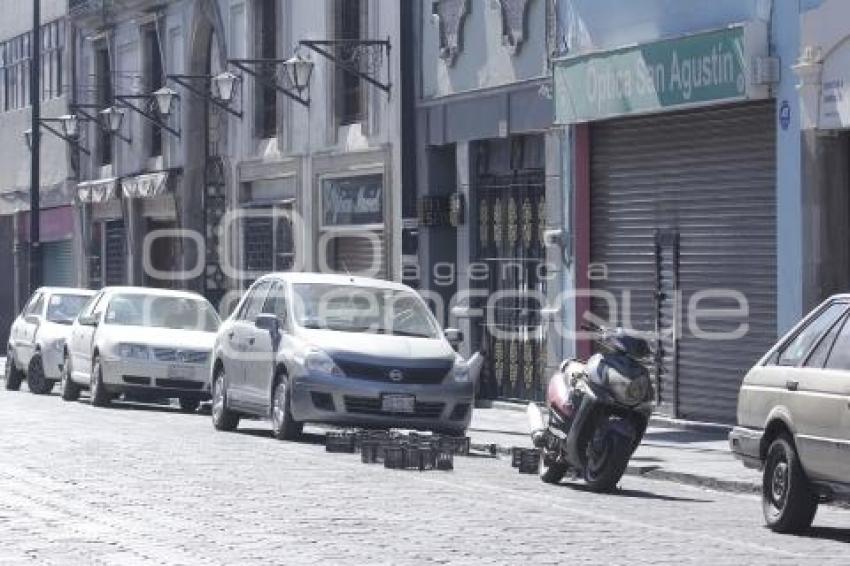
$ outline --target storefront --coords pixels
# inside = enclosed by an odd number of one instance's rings
[[[62,206],[53,208],[42,208],[40,216],[40,240],[42,284],[46,286],[54,286],[73,287],[78,285],[76,273],[73,241],[74,227],[74,214],[72,206]],[[30,242],[29,235],[30,215],[28,211],[22,214],[17,225],[18,229],[17,241],[26,244]]]
[[[432,101],[420,107],[420,123],[427,124],[428,137],[420,151],[423,168],[419,206],[421,281],[431,297],[439,297],[445,310],[435,309],[449,324],[458,326],[464,333],[463,355],[480,352],[484,359],[478,385],[479,399],[543,399],[546,379],[560,360],[560,336],[550,333],[550,322],[542,314],[548,300],[559,295],[562,259],[557,251],[550,258],[543,238],[548,225],[560,223],[560,137],[552,131],[553,107],[548,80],[535,80],[500,88]]]
[[[589,299],[578,304],[576,327],[591,314],[609,323],[646,331],[653,339],[656,353],[653,370],[661,411],[680,418],[730,422],[735,418],[737,394],[743,375],[775,340],[777,292],[776,233],[776,109],[764,84],[759,84],[751,62],[767,54],[766,30],[760,25],[748,24],[629,48],[560,60],[555,69],[558,122],[575,125],[575,164],[584,174],[576,177],[575,216],[589,218],[589,222],[577,222],[577,288],[590,290]]]

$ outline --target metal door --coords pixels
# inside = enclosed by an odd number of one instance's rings
[[[104,283],[107,286],[126,285],[126,267],[127,245],[125,233],[125,226],[123,220],[112,220],[103,223],[104,239],[103,245]]]
[[[776,340],[776,152],[775,103],[766,101],[603,121],[591,125],[590,253],[592,290],[607,294],[617,303],[612,322],[652,333],[659,317],[657,296],[658,268],[656,232],[669,229],[678,233],[676,278],[682,310],[675,350],[675,364],[665,369],[675,378],[675,417],[718,422],[734,422],[742,377]],[[608,309],[604,299],[594,297],[590,308],[595,314],[606,317]],[[669,262],[672,249],[664,248],[661,264]],[[732,337],[740,327],[746,330],[740,338],[721,338],[722,333]]]
[[[478,220],[478,261],[488,265],[487,279],[479,283],[487,288],[490,298],[485,309],[482,340],[488,362],[483,370],[480,396],[487,398],[541,399],[543,391],[541,378],[545,368],[546,356],[545,328],[541,316],[546,289],[545,285],[543,232],[545,225],[545,192],[543,171],[517,171],[511,174],[480,176],[476,185]]]

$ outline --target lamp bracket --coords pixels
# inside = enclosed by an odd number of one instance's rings
[[[91,155],[90,151],[81,144],[77,139],[67,136],[50,125],[52,123],[58,123],[62,121],[60,119],[42,118],[38,120],[40,127],[57,137],[61,139],[73,147],[75,147],[87,155]]]
[[[392,85],[390,81],[390,64],[387,65],[387,80],[383,82],[377,78],[383,63],[384,56],[389,62],[391,50],[391,40],[365,40],[353,39],[311,40],[301,40],[299,44],[324,57],[342,70],[363,80],[390,94]]]
[[[214,77],[210,75],[170,74],[166,77],[198,97],[208,101],[222,110],[240,119],[243,119],[243,112],[235,110],[227,104],[213,96],[209,92],[205,92],[193,84],[194,81],[201,80],[209,84]]]
[[[228,63],[255,78],[255,80],[268,87],[273,89],[306,107],[310,106],[310,100],[301,96],[295,91],[285,87],[280,84],[277,79],[277,66],[286,62],[282,59],[229,59]],[[274,78],[269,78],[268,74],[263,74],[255,68],[258,66],[271,67],[275,67]]]
[[[153,112],[137,105],[135,101],[146,101],[150,102],[153,100],[152,95],[143,95],[115,95],[116,102],[121,106],[129,109],[137,113],[154,125],[167,131],[179,139],[182,133],[168,125],[164,122]]]
[[[129,137],[123,135],[119,132],[111,132],[108,127],[100,117],[96,113],[103,109],[99,106],[94,104],[69,104],[69,110],[74,113],[82,116],[81,121],[87,121],[94,122],[99,128],[107,133],[120,139],[126,143],[131,145],[132,141]],[[95,114],[91,114],[86,110],[94,110]]]

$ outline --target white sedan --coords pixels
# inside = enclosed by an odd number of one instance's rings
[[[194,411],[202,401],[209,398],[208,376],[211,353],[220,320],[214,308],[206,299],[195,293],[134,287],[111,287],[98,293],[76,319],[67,343],[61,386],[62,398],[69,401],[78,399],[81,389],[89,389],[92,406],[104,406],[121,394],[140,400],[178,399],[183,410]]]
[[[48,394],[60,378],[63,359],[63,349],[72,324],[77,315],[95,293],[91,291],[72,288],[45,287],[37,289],[11,326],[7,355],[5,386],[7,390],[18,390],[25,377],[30,391],[35,394]]]

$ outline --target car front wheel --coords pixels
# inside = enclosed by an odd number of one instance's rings
[[[292,417],[291,410],[290,392],[285,377],[280,377],[275,387],[272,402],[272,409],[271,413],[273,433],[278,440],[296,440],[301,436],[303,429],[303,423],[296,422]]]
[[[91,405],[97,407],[104,407],[109,405],[111,398],[103,383],[102,370],[100,360],[96,359],[92,370],[90,386],[90,393]]]
[[[212,407],[211,411],[213,424],[215,429],[221,431],[233,431],[238,427],[240,416],[227,408],[227,397],[226,376],[224,370],[220,369],[216,374],[213,385],[213,394]]]
[[[818,502],[817,494],[813,491],[804,473],[794,446],[789,437],[783,435],[773,441],[768,450],[763,476],[762,501],[764,517],[769,528],[779,533],[797,533],[808,529],[811,525],[817,510]]]
[[[27,373],[27,381],[28,387],[31,393],[39,395],[44,395],[48,394],[53,390],[54,382],[46,378],[41,354],[37,353],[31,358]]]
[[[79,398],[80,392],[80,388],[71,378],[72,369],[71,364],[70,357],[66,355],[64,359],[63,367],[60,385],[60,390],[61,396],[64,401],[75,401]]]
[[[18,391],[22,382],[24,376],[22,371],[17,368],[14,359],[14,353],[10,352],[6,360],[5,373],[5,389],[8,391]]]

